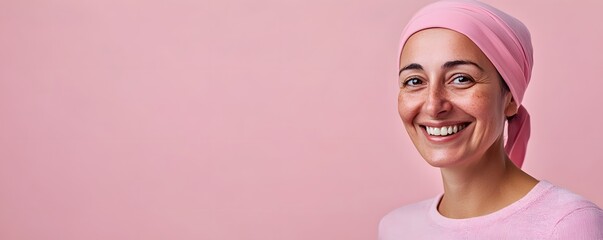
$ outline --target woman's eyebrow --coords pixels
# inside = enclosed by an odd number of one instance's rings
[[[484,71],[483,68],[476,63],[468,60],[452,60],[454,61],[449,61],[443,64],[442,67],[444,69],[451,68],[460,65],[472,65],[476,67],[482,71]]]
[[[454,61],[449,61],[443,64],[442,67],[444,69],[452,68],[459,65],[472,65],[478,68],[479,70],[484,71],[484,69],[476,63],[468,60],[452,60]],[[400,69],[399,74],[400,75],[403,71],[408,70],[423,70],[423,69],[422,65],[415,63],[411,63]]]
[[[423,68],[420,64],[414,63],[410,63],[412,64],[407,65],[401,69],[400,68],[399,75],[404,71],[407,70],[415,69],[418,70],[423,70]]]

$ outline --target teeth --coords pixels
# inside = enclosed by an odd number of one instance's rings
[[[425,126],[426,130],[429,135],[438,136],[445,136],[454,134],[460,131],[466,127],[466,124],[460,124],[462,125],[458,125],[439,127],[433,127]]]

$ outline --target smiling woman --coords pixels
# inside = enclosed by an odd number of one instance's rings
[[[421,154],[433,167],[447,167],[462,161],[468,162],[481,157],[492,158],[492,156],[486,156],[486,151],[490,155],[500,155],[498,147],[503,148],[502,136],[505,118],[515,114],[517,107],[510,92],[503,93],[496,69],[479,48],[463,35],[451,30],[440,28],[433,28],[418,32],[408,39],[400,58],[403,66],[400,76],[399,113],[415,146]],[[408,66],[418,66],[419,68],[408,68]]]
[[[521,101],[530,78],[532,66],[532,46],[527,28],[516,19],[488,5],[474,1],[440,1],[423,8],[410,21],[402,35],[399,63],[400,90],[398,100],[400,118],[415,147],[429,165],[440,168],[445,192],[435,198],[393,210],[380,221],[378,239],[603,239],[603,211],[594,204],[577,195],[543,180],[537,180],[520,169],[524,160],[530,128],[529,116]],[[508,139],[505,145],[504,133],[506,121],[508,125]]]

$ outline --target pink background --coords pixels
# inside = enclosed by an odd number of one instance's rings
[[[398,35],[411,14],[428,1],[378,0],[281,1],[271,0],[152,1],[110,0],[77,1],[5,0],[0,2],[0,239],[364,239],[375,239],[379,218],[395,207],[435,195],[441,191],[439,171],[427,165],[412,146],[396,112]],[[535,50],[534,74],[524,102],[532,115],[534,129],[524,169],[535,176],[568,188],[602,205],[603,162],[600,124],[603,120],[601,105],[603,49],[602,5],[599,0],[559,1],[492,0],[488,2],[521,19],[532,31]]]

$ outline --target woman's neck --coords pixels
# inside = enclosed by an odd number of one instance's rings
[[[444,168],[441,170],[445,192],[438,206],[438,211],[444,216],[450,218],[467,218],[485,215],[499,210],[511,204],[527,194],[538,182],[538,181],[518,168],[510,161],[505,153],[501,142],[499,146],[495,143],[491,149],[478,161],[468,166],[453,168]]]

